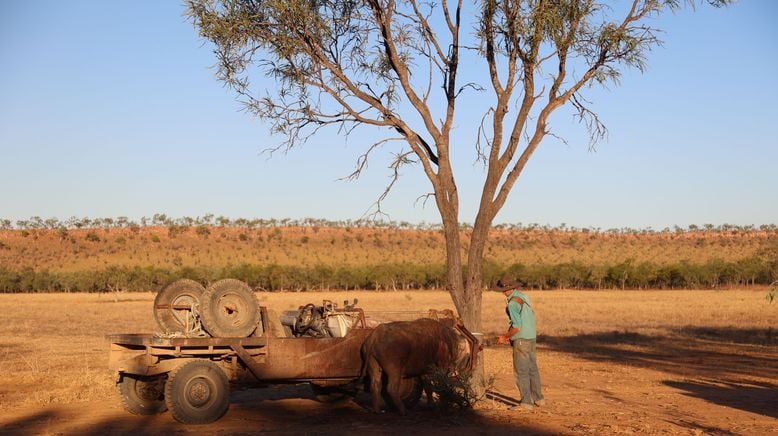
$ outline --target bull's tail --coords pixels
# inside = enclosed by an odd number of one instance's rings
[[[373,353],[372,352],[373,346],[375,341],[372,334],[369,334],[365,340],[361,348],[362,365],[361,366],[359,380],[364,381],[367,375],[368,363]]]
[[[376,413],[380,412],[382,385],[382,369],[375,355],[375,346],[377,340],[372,332],[366,339],[361,347],[362,363],[359,379],[362,383],[363,388],[366,392],[368,386],[371,393],[372,410]]]

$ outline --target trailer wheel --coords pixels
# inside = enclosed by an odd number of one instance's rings
[[[151,415],[161,413],[168,409],[164,399],[166,377],[164,375],[154,376],[143,376],[128,374],[121,374],[119,380],[116,385],[123,407],[130,413],[138,415]]]
[[[419,377],[415,377],[411,378],[403,378],[400,388],[400,396],[402,399],[404,407],[408,410],[413,409],[418,403],[423,392],[423,383]],[[385,385],[382,394],[383,400],[388,407],[395,410],[396,408],[391,398],[386,390]]]
[[[204,328],[214,337],[247,337],[257,328],[260,317],[260,310],[254,293],[248,285],[236,279],[222,279],[208,286],[200,301],[200,314]]]
[[[165,401],[170,412],[177,421],[188,424],[204,424],[216,421],[226,413],[229,405],[229,384],[226,373],[214,363],[207,360],[197,359],[185,363],[169,373],[168,381],[165,385]]]
[[[180,332],[185,330],[191,317],[191,306],[199,304],[200,299],[205,290],[201,284],[193,280],[187,279],[179,279],[169,284],[158,293],[155,299],[154,306],[154,317],[162,331],[166,333]]]

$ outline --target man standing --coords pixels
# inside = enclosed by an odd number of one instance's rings
[[[499,344],[511,344],[513,349],[513,361],[515,381],[521,395],[521,401],[520,408],[526,410],[532,410],[534,405],[543,406],[545,402],[541,389],[541,382],[536,360],[536,331],[535,314],[529,297],[518,290],[518,284],[507,278],[503,278],[498,281],[495,291],[502,292],[506,298],[506,312],[510,321],[508,332],[497,339]]]

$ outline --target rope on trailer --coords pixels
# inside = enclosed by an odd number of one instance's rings
[[[207,337],[211,336],[203,329],[199,313],[199,305],[196,303],[192,303],[186,317],[183,331],[179,331],[167,333],[159,333],[154,336],[164,338],[184,338]]]
[[[210,336],[203,328],[200,318],[199,309],[199,305],[196,303],[192,303],[191,308],[190,314],[187,318],[187,328],[185,334],[189,337],[206,337]],[[191,328],[189,327],[190,323],[191,319]]]

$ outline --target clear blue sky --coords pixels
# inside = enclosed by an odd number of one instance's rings
[[[357,182],[337,181],[352,170],[355,158],[367,143],[354,136],[347,141],[334,134],[320,135],[303,148],[269,160],[259,152],[276,142],[263,124],[242,112],[233,95],[213,78],[214,56],[182,15],[183,6],[175,1],[0,1],[0,218],[87,216],[91,217],[150,216],[157,212],[176,217],[213,214],[233,217],[359,219],[382,191],[388,176],[385,162],[373,161],[369,172]],[[611,135],[591,153],[581,129],[564,117],[554,117],[555,127],[566,135],[568,146],[550,139],[537,152],[496,221],[591,227],[654,227],[695,224],[769,224],[778,220],[778,1],[753,0],[725,9],[702,7],[661,18],[665,44],[651,53],[647,73],[628,72],[619,87],[590,94]],[[383,208],[393,220],[440,222],[433,205],[415,204],[414,199],[430,190],[420,171],[408,171]],[[482,170],[468,156],[458,166],[463,222],[473,222]],[[463,118],[456,145],[469,151],[476,134]]]

